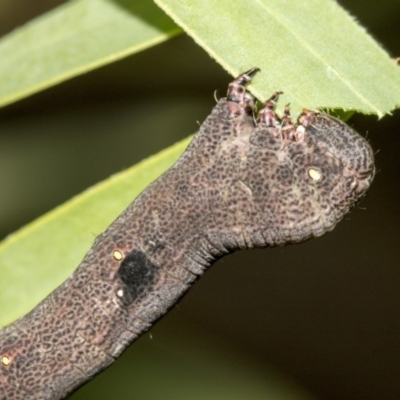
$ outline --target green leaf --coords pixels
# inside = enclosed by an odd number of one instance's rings
[[[97,235],[101,233],[145,187],[174,163],[189,143],[188,138],[123,172],[116,175],[86,191],[10,236],[0,244],[0,258],[2,287],[0,293],[0,326],[7,324],[26,313],[67,278],[77,266]]]
[[[348,13],[333,0],[250,0],[239,2],[228,0],[154,0],[157,4],[181,26],[187,33],[228,71],[234,76],[253,67],[259,67],[262,71],[251,86],[252,93],[261,100],[265,100],[276,90],[282,90],[286,93],[280,104],[291,103],[293,114],[297,114],[302,107],[354,110],[366,113],[374,113],[381,117],[400,105],[400,68]]]
[[[8,104],[70,78],[150,47],[179,34],[181,30],[150,0],[109,0],[75,0],[67,3],[21,27],[0,40],[0,107]]]

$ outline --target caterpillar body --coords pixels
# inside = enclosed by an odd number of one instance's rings
[[[25,316],[0,331],[0,400],[54,400],[64,398],[113,362],[129,344],[146,331],[176,303],[199,277],[219,258],[228,253],[241,249],[298,243],[331,230],[369,187],[374,175],[373,153],[368,143],[346,124],[321,112],[304,111],[296,123],[292,123],[288,106],[281,120],[275,113],[275,104],[281,92],[276,92],[265,103],[256,117],[253,98],[246,92],[245,86],[259,69],[255,68],[239,76],[229,85],[227,97],[220,99],[179,161],[150,186],[99,236],[72,276]]]

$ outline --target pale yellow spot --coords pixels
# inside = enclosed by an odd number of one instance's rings
[[[317,169],[313,168],[309,168],[308,170],[308,174],[311,179],[315,181],[318,181],[322,179],[322,173]]]
[[[113,255],[114,259],[117,261],[118,261],[122,260],[123,256],[123,253],[119,250],[114,250]]]
[[[6,356],[2,356],[1,361],[4,366],[9,366],[11,363],[11,361],[10,357]]]

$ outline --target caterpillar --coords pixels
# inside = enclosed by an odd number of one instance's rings
[[[219,100],[178,162],[143,191],[129,207],[97,238],[79,266],[71,276],[28,314],[0,331],[0,400],[54,400],[64,398],[108,366],[136,339],[145,332],[175,304],[198,278],[220,257],[240,249],[275,246],[301,242],[331,230],[366,192],[373,180],[375,169],[372,149],[362,137],[343,122],[322,112],[304,110],[295,123],[291,119],[289,105],[280,119],[274,111],[281,92],[276,92],[265,102],[257,114],[254,99],[246,90],[246,86],[260,69],[254,68],[237,77],[228,87],[227,96]]]

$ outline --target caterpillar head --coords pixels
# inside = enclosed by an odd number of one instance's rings
[[[266,102],[256,118],[250,98],[242,86],[252,78],[248,72],[241,75],[229,86],[227,98],[220,99],[213,111],[202,126],[190,149],[191,159],[199,165],[192,169],[192,175],[189,179],[192,183],[192,200],[198,198],[203,211],[201,220],[205,234],[212,238],[218,238],[227,248],[246,248],[256,246],[281,245],[290,242],[299,242],[333,229],[354,204],[363,196],[373,180],[374,172],[374,162],[372,148],[358,133],[341,121],[321,112],[304,111],[296,123],[292,123],[288,105],[282,120],[274,114],[275,104],[281,92],[277,92]],[[197,187],[195,182],[206,182]]]

